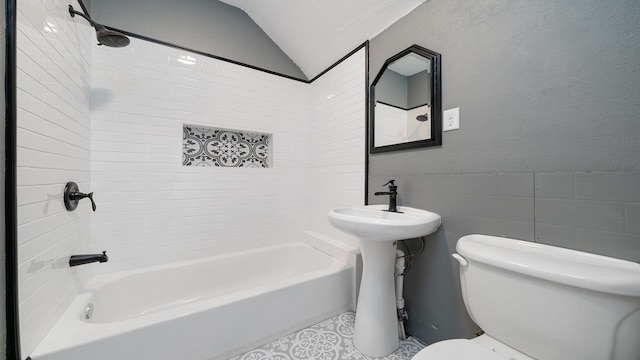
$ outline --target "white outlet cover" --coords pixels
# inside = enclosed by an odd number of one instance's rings
[[[443,131],[448,131],[458,129],[460,128],[459,119],[459,108],[453,108],[443,112],[442,123],[443,121]]]

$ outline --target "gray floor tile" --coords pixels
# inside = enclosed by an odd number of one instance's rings
[[[374,359],[358,352],[353,345],[353,330],[355,318],[355,312],[346,312],[274,341],[263,346],[229,360],[365,360]],[[413,338],[409,338],[401,343],[399,349],[385,357],[376,359],[393,360],[409,360],[425,346]]]

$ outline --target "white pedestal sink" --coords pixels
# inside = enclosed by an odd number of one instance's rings
[[[339,230],[359,237],[363,263],[363,270],[357,307],[354,334],[354,345],[363,354],[374,357],[387,356],[399,347],[398,321],[396,313],[395,294],[394,286],[395,246],[394,241],[424,236],[435,232],[441,223],[441,217],[437,214],[418,209],[400,206],[397,213],[385,211],[389,206],[383,205],[364,206],[333,209],[328,214],[330,223]]]

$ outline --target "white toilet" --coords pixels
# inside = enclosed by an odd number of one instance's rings
[[[461,288],[466,308],[471,318],[484,330],[485,334],[472,340],[460,339],[442,341],[428,346],[414,356],[412,360],[520,360],[524,359],[557,360],[640,360],[640,264],[593,254],[516,240],[482,235],[470,235],[459,239],[456,248],[458,254],[453,255],[460,263]]]

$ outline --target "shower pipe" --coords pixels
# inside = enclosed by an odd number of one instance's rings
[[[90,16],[82,0],[78,0],[79,3],[83,11],[81,12],[74,10],[73,6],[69,4],[69,13],[72,18],[78,15],[87,20],[96,31],[96,37],[98,41],[98,45],[102,45],[119,48],[120,47],[124,47],[130,44],[130,41],[127,36],[119,32],[108,29],[104,26],[95,22]]]

